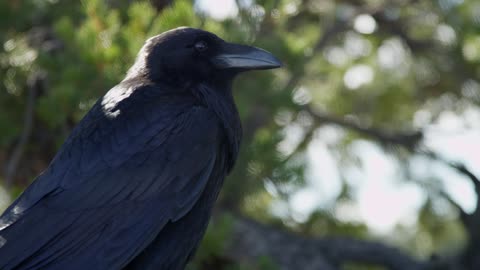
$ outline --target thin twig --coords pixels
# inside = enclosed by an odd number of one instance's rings
[[[23,129],[18,142],[13,151],[10,158],[6,163],[5,176],[5,185],[7,189],[11,188],[20,161],[25,150],[26,144],[27,144],[32,132],[34,121],[34,114],[35,102],[37,93],[41,92],[44,86],[45,76],[42,72],[37,72],[32,74],[28,82],[28,93],[25,113],[24,118],[24,122]]]

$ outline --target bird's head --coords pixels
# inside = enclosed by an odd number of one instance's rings
[[[239,72],[256,69],[267,69],[276,68],[281,66],[281,62],[268,52],[258,48],[226,42],[217,36],[209,32],[193,28],[181,27],[163,33],[147,40],[138,55],[135,63],[127,74],[127,78],[132,78],[138,76],[145,76],[152,80],[170,81],[178,83],[215,80],[219,77],[232,79]]]

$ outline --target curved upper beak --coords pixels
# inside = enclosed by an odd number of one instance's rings
[[[282,63],[274,56],[270,53],[262,49],[250,46],[235,44],[226,42],[222,46],[220,53],[213,57],[212,61],[214,66],[220,69],[238,69],[242,70],[265,69],[271,69],[281,67]]]

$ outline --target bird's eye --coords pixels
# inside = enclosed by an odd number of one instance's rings
[[[208,48],[208,46],[206,42],[204,41],[199,41],[194,44],[195,51],[196,49],[199,52],[203,52],[207,50]]]

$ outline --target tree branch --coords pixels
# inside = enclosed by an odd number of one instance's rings
[[[324,123],[337,125],[357,132],[373,139],[385,145],[399,145],[411,150],[413,150],[420,143],[423,138],[423,132],[419,130],[418,131],[400,132],[392,132],[364,125],[352,119],[348,119],[331,115],[328,114],[315,109],[311,106],[305,106],[305,110],[312,116],[317,123]]]
[[[419,146],[423,138],[423,132],[419,131],[415,131],[404,133],[394,133],[380,129],[364,125],[351,119],[343,118],[330,115],[315,110],[309,106],[305,106],[305,108],[317,122],[333,124],[352,130],[367,136],[383,144],[398,145],[404,147],[411,152],[429,157],[430,159],[438,161],[453,169],[470,180],[474,187],[475,192],[478,198],[480,198],[480,179],[463,164],[446,160],[431,150],[420,149]],[[464,257],[469,259],[458,259],[464,261],[469,265],[467,269],[477,269],[477,263],[480,267],[480,260],[478,258],[480,247],[480,232],[478,229],[480,226],[480,199],[477,202],[476,210],[470,214],[464,211],[459,204],[454,201],[444,190],[440,189],[435,191],[450,202],[460,213],[460,220],[469,236],[469,243],[464,251],[456,257],[460,258]],[[428,269],[457,269],[448,265],[448,260],[439,260],[434,262],[431,262]],[[416,269],[414,268],[394,268],[391,264],[389,269]],[[368,254],[363,254],[366,259]]]
[[[459,209],[461,214],[460,219],[469,235],[470,239],[470,244],[478,245],[476,244],[480,242],[480,232],[478,229],[480,226],[480,180],[474,173],[467,169],[465,165],[461,163],[449,161],[442,157],[432,151],[426,150],[418,151],[418,152],[427,156],[432,159],[442,163],[458,172],[466,177],[472,184],[477,197],[477,201],[476,208],[473,213],[467,213],[455,203],[455,204]],[[468,251],[470,252],[474,252],[478,254],[478,250],[474,251]],[[449,196],[445,194],[446,197]]]
[[[261,256],[268,256],[282,269],[300,269],[305,270],[314,269],[329,270],[340,269],[345,263],[354,262],[382,266],[392,270],[421,270],[432,269],[430,263],[418,260],[397,249],[384,244],[363,240],[331,237],[325,238],[309,238],[274,228],[244,217],[235,216],[232,244],[228,250],[229,256],[237,260],[254,260]]]
[[[43,91],[45,78],[45,74],[40,72],[36,72],[31,75],[28,81],[28,94],[25,113],[24,118],[24,124],[23,129],[17,144],[14,149],[9,160],[6,162],[5,175],[5,185],[7,189],[11,188],[19,163],[25,150],[26,145],[31,135],[32,130],[34,122],[34,113],[35,101],[37,94]]]
[[[413,258],[398,249],[381,243],[363,240],[344,238],[325,238],[323,239],[313,239],[311,245],[323,251],[323,253],[328,254],[327,257],[337,261],[343,264],[347,262],[354,262],[361,263],[384,266],[392,270],[406,270],[404,269],[415,270],[426,269],[428,263],[423,262]]]

